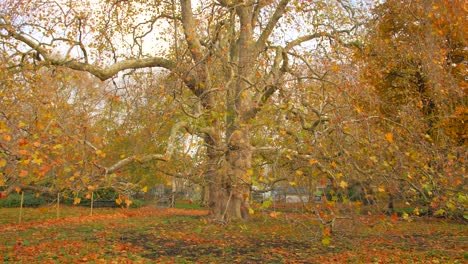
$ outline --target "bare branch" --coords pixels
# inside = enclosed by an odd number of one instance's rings
[[[265,48],[266,44],[266,42],[272,33],[280,18],[282,17],[286,10],[287,5],[289,4],[290,0],[281,0],[276,8],[275,12],[273,14],[270,19],[265,28],[258,39],[256,44],[256,48],[257,50],[261,50]]]
[[[113,165],[109,167],[104,168],[107,174],[113,173],[125,166],[136,161],[140,163],[145,163],[158,160],[159,161],[167,161],[169,160],[165,155],[161,154],[147,154],[149,155],[141,156],[136,155],[129,157],[128,157],[119,161]]]
[[[63,66],[75,70],[88,72],[94,75],[104,81],[114,76],[121,71],[129,69],[138,69],[152,67],[161,67],[170,70],[174,70],[177,64],[170,60],[160,57],[156,57],[137,59],[131,59],[120,61],[108,67],[103,68],[92,64],[78,61],[73,59],[61,58],[58,56],[53,54],[48,50],[44,48],[44,44],[39,43],[23,34],[16,32],[8,21],[3,18],[5,22],[2,26],[9,34],[11,36],[17,40],[25,44],[37,52],[47,61],[52,65],[57,66]]]

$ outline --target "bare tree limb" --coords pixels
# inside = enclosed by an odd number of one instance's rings
[[[262,32],[256,43],[256,47],[257,51],[265,48],[268,38],[269,38],[277,24],[280,18],[282,17],[286,10],[287,5],[289,4],[290,0],[281,0],[276,8],[275,12],[273,14],[267,24],[265,28]]]

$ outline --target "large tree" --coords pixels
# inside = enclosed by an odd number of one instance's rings
[[[79,5],[72,1],[13,1],[5,0],[0,15],[0,32],[2,41],[7,53],[16,54],[13,58],[21,68],[21,57],[36,58],[38,64],[49,67],[65,67],[75,70],[89,72],[103,81],[111,79],[121,80],[134,73],[150,68],[163,68],[182,87],[189,90],[193,99],[191,109],[185,109],[187,100],[180,101],[189,121],[178,124],[203,139],[206,150],[205,178],[209,191],[209,203],[214,219],[221,221],[248,217],[242,208],[247,208],[252,174],[252,157],[256,149],[251,140],[251,126],[265,106],[271,103],[276,92],[283,89],[294,89],[298,81],[308,78],[303,72],[304,58],[310,63],[315,59],[307,54],[318,54],[326,59],[326,54],[336,52],[338,45],[348,45],[356,28],[356,5],[351,1],[236,0],[200,1],[193,4],[191,0],[169,1],[84,1]],[[174,92],[174,97],[187,94]],[[122,160],[119,166],[131,160]],[[151,156],[162,159],[161,155]]]
[[[389,193],[401,199],[429,206],[429,211],[440,208],[439,212],[462,210],[465,199],[463,181],[466,175],[467,91],[466,76],[467,72],[466,11],[463,7],[463,1],[450,1],[436,0],[412,2],[388,0],[376,6],[373,12],[374,18],[369,25],[369,31],[362,58],[362,85],[367,88],[368,94],[360,104],[365,106],[365,113],[375,118],[369,125],[376,131],[372,136],[375,146],[369,144],[364,148],[372,158],[374,172],[386,186],[379,189],[387,189]]]

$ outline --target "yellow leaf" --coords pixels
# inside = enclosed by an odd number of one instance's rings
[[[118,198],[114,201],[119,205],[123,204],[122,203],[122,200],[119,198]]]
[[[77,197],[75,197],[73,203],[75,205],[79,204],[81,202],[81,198]]]
[[[385,134],[385,138],[389,143],[393,143],[394,142],[393,138],[393,134],[391,133],[387,133]]]
[[[252,214],[250,215],[254,214],[254,210],[253,209],[249,207],[248,210],[249,210],[249,214]]]
[[[298,184],[295,182],[290,182],[288,183],[292,186],[296,186]]]
[[[40,158],[36,158],[34,159],[33,159],[32,163],[39,165],[42,164],[43,160]]]
[[[303,175],[303,171],[299,170],[296,170],[296,174],[299,176]]]
[[[145,193],[148,191],[148,187],[146,186],[142,188],[141,191]]]
[[[55,145],[52,147],[52,149],[57,150],[58,149],[62,149],[63,147],[63,145],[59,144]]]
[[[246,175],[248,176],[252,176],[254,173],[255,172],[251,169],[249,169],[246,171]]]
[[[379,192],[385,192],[385,187],[383,186],[379,186],[378,189]]]
[[[28,165],[29,164],[31,160],[29,159],[23,159],[25,160],[18,161],[18,164],[24,165]]]
[[[344,189],[347,188],[348,185],[347,182],[343,181],[340,182],[340,187]]]
[[[172,186],[172,180],[170,179],[166,179],[166,185],[168,186]]]
[[[328,236],[327,236],[323,238],[321,242],[322,242],[322,244],[326,246],[330,244],[331,240],[332,239]]]
[[[27,123],[22,122],[19,122],[18,127],[21,128],[27,125],[25,124]]]
[[[106,152],[105,154],[102,150],[97,150],[96,149],[95,154],[101,156],[103,158],[107,157],[106,156]]]
[[[7,161],[3,159],[0,159],[0,168],[5,167],[7,163]]]
[[[407,213],[403,213],[402,216],[402,217],[404,220],[408,220],[409,219],[409,215]]]

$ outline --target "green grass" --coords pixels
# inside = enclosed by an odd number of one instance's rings
[[[32,208],[23,208],[22,217],[22,222],[26,223],[30,222],[57,219],[57,208],[54,206],[42,206],[44,207]],[[91,214],[90,208],[83,207],[77,206],[69,206],[61,205],[59,208],[59,218],[65,218],[87,216]],[[19,220],[20,208],[0,208],[0,224],[17,223]],[[114,213],[119,209],[105,208],[95,208],[92,213],[101,214],[107,214]]]
[[[207,209],[201,205],[202,204],[196,203],[191,203],[184,201],[179,201],[181,202],[177,202],[176,201],[175,208],[184,209]]]

